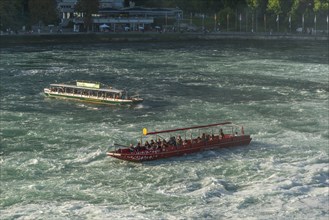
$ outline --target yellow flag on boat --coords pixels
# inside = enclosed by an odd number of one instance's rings
[[[143,128],[143,135],[147,135],[148,131],[147,128]]]

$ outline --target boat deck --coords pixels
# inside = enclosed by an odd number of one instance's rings
[[[134,99],[120,99],[107,97],[95,96],[80,94],[69,93],[59,92],[49,91],[45,93],[49,95],[59,96],[67,98],[80,98],[89,99],[93,99],[101,101],[118,102],[130,102]]]
[[[174,146],[170,145],[165,147],[159,147],[147,149],[136,150],[132,151],[128,148],[120,149],[113,151],[108,152],[107,155],[120,159],[135,162],[140,162],[148,160],[153,160],[171,157],[176,156],[180,156],[193,153],[204,150],[216,149],[221,148],[226,148],[236,146],[248,145],[251,140],[250,135],[245,135],[235,136],[227,134],[222,138],[218,136],[213,137],[211,140],[197,140],[199,139],[187,140],[183,145]]]

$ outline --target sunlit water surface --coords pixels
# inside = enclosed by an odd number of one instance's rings
[[[30,46],[1,49],[0,61],[1,91],[1,139],[0,156],[1,174],[0,203],[1,219],[285,219],[329,219],[328,185],[328,139],[328,91],[328,44],[324,42],[301,42],[297,43],[281,41],[253,42],[213,42],[166,43],[129,43],[81,45]],[[159,130],[221,122],[230,121],[244,125],[245,131],[251,134],[253,140],[249,146],[203,152],[187,156],[139,164],[128,163],[107,157],[106,153],[113,143],[127,144],[138,141],[143,127],[153,130]],[[145,100],[143,104],[131,107],[119,107],[96,105],[43,98],[42,90],[51,83],[72,81],[77,79],[99,81],[141,95]]]

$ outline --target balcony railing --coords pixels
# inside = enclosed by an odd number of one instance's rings
[[[140,23],[146,24],[150,24],[154,22],[154,19],[149,17],[150,18],[93,18],[93,23],[103,24],[105,23],[109,24],[110,23],[122,24],[131,23],[139,24]],[[84,23],[84,22],[83,18],[74,18],[74,22],[79,24]]]

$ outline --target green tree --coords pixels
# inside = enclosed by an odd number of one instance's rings
[[[30,17],[30,20],[31,24],[36,24],[40,25],[41,23],[45,25],[54,24],[58,23],[58,15],[56,7],[57,5],[56,0],[29,0],[28,5]]]
[[[292,6],[291,9],[291,13],[295,15],[296,14],[309,14],[313,12],[314,2],[314,0],[293,0]]]
[[[317,12],[322,11],[326,11],[328,14],[329,6],[329,1],[327,0],[314,0],[314,11]]]
[[[257,32],[257,26],[256,24],[256,29],[254,28],[255,24],[253,23],[255,23],[254,19],[255,17],[255,13],[257,13],[257,11],[260,6],[260,0],[247,0],[247,4],[250,9],[251,9],[252,15],[252,22],[251,26],[252,30],[256,30]]]
[[[218,14],[219,16],[219,23],[222,24],[220,28],[223,30],[224,29],[228,30],[232,29],[233,25],[231,24],[230,26],[230,22],[234,16],[234,11],[229,7],[225,7],[224,9],[220,10]]]
[[[278,15],[282,13],[281,5],[281,1],[279,0],[269,0],[268,3],[267,9],[269,12],[273,12],[274,14]]]
[[[177,7],[183,10],[188,13],[195,12],[195,7],[197,7],[197,3],[196,1],[184,0],[180,0],[182,1],[177,1],[177,4],[176,4],[172,6]]]
[[[26,5],[24,0],[1,0],[0,3],[0,29],[3,30],[9,29],[13,30],[17,30],[21,28],[22,26],[27,24],[27,11],[25,5]]]
[[[254,10],[258,8],[260,4],[260,0],[247,0],[247,3],[248,7],[249,7]]]
[[[281,4],[281,0],[269,0],[268,3],[267,7],[267,11],[274,14],[276,16],[272,16],[271,25],[271,26],[275,23],[276,23],[277,27],[276,30],[279,31],[280,31],[279,24],[280,24],[280,20],[279,16],[282,12]],[[274,23],[273,17],[275,20],[275,22]]]
[[[75,10],[78,12],[83,13],[84,21],[85,28],[89,31],[92,26],[92,20],[93,14],[97,14],[98,13],[99,5],[99,0],[78,0],[77,5],[76,3]]]
[[[293,1],[290,13],[292,15],[293,19],[297,21],[297,24],[300,28],[301,26],[305,27],[309,27],[313,26],[314,17],[314,13],[313,9],[314,5],[314,0],[293,0]]]

